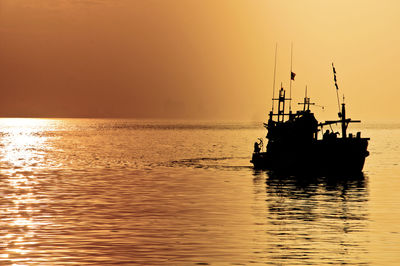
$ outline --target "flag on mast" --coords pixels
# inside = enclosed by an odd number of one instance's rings
[[[337,83],[336,72],[335,68],[332,62],[332,66],[334,75],[335,86],[338,91],[339,89]]]
[[[291,72],[291,80],[293,80],[294,82],[296,74],[293,72]]]

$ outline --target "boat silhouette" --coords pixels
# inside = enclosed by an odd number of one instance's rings
[[[346,117],[346,106],[344,102],[340,103],[339,99],[335,68],[332,64],[336,89],[338,98],[339,111],[337,120],[331,120],[319,123],[310,109],[310,105],[314,105],[307,96],[307,89],[303,102],[298,104],[303,105],[303,109],[295,112],[290,111],[286,113],[285,106],[286,102],[292,99],[285,96],[286,92],[281,85],[278,98],[271,99],[278,102],[278,110],[274,113],[274,105],[272,105],[272,110],[269,114],[268,122],[263,124],[268,132],[266,136],[268,141],[265,152],[261,141],[254,143],[254,150],[251,161],[255,168],[292,173],[319,173],[323,174],[358,173],[362,172],[366,157],[370,154],[367,150],[369,138],[361,137],[361,132],[358,132],[354,135],[346,132],[350,123],[360,123],[360,120],[353,120]],[[339,124],[341,128],[341,132],[336,132],[322,129],[328,125],[330,129],[332,124]]]

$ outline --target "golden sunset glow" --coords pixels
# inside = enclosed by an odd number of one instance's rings
[[[351,108],[352,116],[364,120],[396,120],[400,114],[396,104],[400,83],[397,77],[400,71],[398,64],[400,39],[397,30],[400,21],[397,11],[400,7],[399,1],[322,1],[316,0],[294,1],[191,1],[181,0],[117,1],[27,0],[2,0],[0,4],[0,86],[2,90],[0,116],[54,117],[82,117],[197,118],[263,120],[271,106],[274,50],[278,42],[277,89],[281,82],[288,89],[290,65],[290,45],[294,47],[293,70],[297,75],[293,87],[294,102],[301,101],[307,84],[312,100],[326,107],[324,111],[316,110],[323,119],[329,119],[337,113],[331,62],[337,66],[339,86]]]
[[[264,265],[398,265],[400,257],[400,181],[400,110],[398,102],[400,98],[400,0],[28,0],[0,0],[0,265]],[[276,110],[270,112],[273,98]]]

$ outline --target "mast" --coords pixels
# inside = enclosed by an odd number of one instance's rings
[[[340,104],[338,91],[339,89],[337,84],[336,71],[333,63],[332,61],[332,65],[334,76],[334,78],[336,90],[337,97],[338,109],[339,110],[338,114],[339,118],[341,117]]]
[[[308,102],[307,109],[308,111],[309,109],[309,105],[310,103],[309,102],[310,98],[307,98],[307,86],[306,84],[305,93],[305,102],[306,104],[306,99],[308,99],[307,104]],[[304,104],[304,110],[305,112],[305,107],[306,107]]]
[[[307,86],[306,84],[305,95],[304,102],[304,106],[303,111],[306,111],[306,109],[309,110],[310,100],[311,99],[307,97]],[[307,104],[307,109],[306,107]]]
[[[293,53],[293,43],[291,43],[291,59],[290,76],[290,83],[289,98],[291,99],[292,97],[291,98],[292,92],[292,81],[294,78],[292,72],[293,74],[292,69]],[[291,113],[291,100],[289,102],[289,113]]]
[[[302,103],[298,103],[299,105],[303,105],[303,112],[311,110],[310,109],[310,105],[315,105],[315,103],[310,102],[310,98],[308,97],[307,96],[307,87],[306,85],[305,93],[304,102]]]
[[[277,44],[276,42],[275,53],[275,57],[274,70],[273,85],[273,95],[272,99],[274,99],[275,98],[274,94],[275,96],[275,86],[276,72],[277,56]],[[272,100],[272,114],[274,110],[274,100]]]
[[[273,98],[272,100],[274,101],[278,101],[278,109],[277,113],[273,113],[272,110],[269,114],[270,118],[270,121],[272,121],[274,116],[277,116],[276,122],[284,122],[285,120],[285,116],[291,117],[291,113],[285,113],[285,101],[289,101],[291,100],[290,98],[286,98],[286,93],[283,87],[282,82],[281,85],[281,89],[280,87],[278,98]]]
[[[351,123],[358,123],[362,121],[358,120],[353,120],[349,118],[346,118],[346,113],[344,99],[344,95],[343,97],[343,101],[341,105],[341,110],[340,108],[340,104],[338,92],[339,89],[337,84],[336,71],[334,66],[332,62],[332,64],[335,84],[337,94],[337,98],[339,110],[338,116],[340,120],[330,121],[325,121],[324,123],[320,123],[319,126],[329,125],[339,123],[341,124],[342,136],[343,139],[347,138],[347,128],[350,122]]]
[[[279,92],[278,105],[278,113],[277,120],[278,122],[282,122],[284,121],[284,117],[285,113],[284,114],[285,108],[285,91],[282,86],[282,84],[281,83],[281,88]]]
[[[276,75],[277,55],[277,44],[276,42],[275,53],[274,76],[273,83],[273,90],[272,107],[272,111],[269,112],[269,121],[273,122],[273,117],[277,115],[277,121],[275,122],[284,122],[285,120],[285,116],[288,116],[290,120],[292,118],[291,105],[291,97],[287,98],[286,99],[286,94],[281,81],[281,89],[280,87],[278,98],[275,98],[275,81]],[[285,113],[285,101],[289,101],[290,105],[290,111],[289,113]],[[274,101],[278,101],[278,109],[277,113],[274,113]],[[295,74],[291,71],[291,80],[295,80],[294,79]]]
[[[346,121],[346,119],[345,104],[343,101],[342,105],[341,120],[342,136],[342,138],[347,138],[346,129],[347,131],[348,122],[350,121]]]

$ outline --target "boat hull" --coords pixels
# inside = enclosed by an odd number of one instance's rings
[[[364,166],[365,158],[370,154],[367,150],[368,142],[369,138],[338,138],[331,140],[315,140],[307,144],[297,145],[281,145],[278,143],[269,144],[266,152],[253,153],[251,162],[253,163],[254,168],[271,170],[290,173],[318,173],[322,174],[361,173]]]

